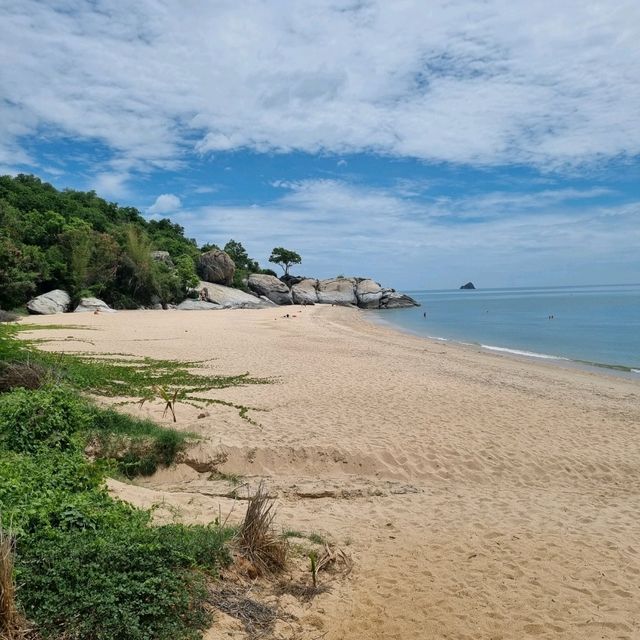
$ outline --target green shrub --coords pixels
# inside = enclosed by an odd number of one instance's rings
[[[89,414],[86,403],[79,399],[76,393],[60,386],[34,390],[18,389],[0,397],[0,443],[7,449],[19,452],[34,452],[40,447],[44,446],[61,450],[65,450],[74,446],[74,435],[86,429],[89,423]]]
[[[174,462],[179,452],[183,450],[189,434],[183,433],[163,427],[149,420],[142,420],[110,409],[94,408],[91,424],[91,435],[97,444],[99,457],[114,460],[120,473],[129,478],[141,475],[152,475],[160,465],[169,466]]]
[[[92,640],[174,640],[197,638],[211,620],[205,606],[207,591],[203,574],[195,568],[197,563],[188,550],[163,542],[162,529],[133,525],[104,531],[81,529],[58,531],[51,535],[33,538],[18,545],[17,579],[21,605],[45,638],[74,638]],[[217,566],[219,555],[212,555],[211,566]]]

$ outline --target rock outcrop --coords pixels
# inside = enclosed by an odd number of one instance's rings
[[[102,312],[113,313],[116,311],[111,308],[103,301],[96,298],[91,297],[87,298],[82,298],[79,304],[74,311],[75,313],[88,312],[93,312],[97,311]]]
[[[293,284],[291,288],[292,297],[294,304],[328,304],[350,306],[357,306],[364,309],[384,309],[420,306],[413,298],[389,288],[384,288],[378,283],[371,279],[365,278],[350,278],[340,277],[331,279],[321,280],[306,278]]]
[[[261,308],[275,305],[269,300],[260,298],[239,289],[232,288],[209,282],[201,281],[195,289],[200,294],[204,291],[204,297],[206,301],[218,305],[222,308]]]
[[[157,251],[152,251],[151,254],[152,259],[157,262],[161,262],[165,264],[171,268],[174,268],[174,264],[172,260],[168,251],[163,251],[159,250]]]
[[[346,305],[357,305],[356,290],[356,280],[353,278],[333,278],[335,279],[319,280],[318,285],[317,294],[319,303],[327,304]]]
[[[232,284],[235,271],[235,264],[229,255],[221,250],[216,249],[203,253],[199,258],[197,269],[198,274],[202,280],[213,283],[228,286]]]
[[[248,287],[258,295],[264,296],[276,304],[281,305],[287,305],[292,304],[292,294],[287,285],[276,277],[264,274],[251,274],[248,279]]]
[[[471,290],[475,290],[476,288],[472,282],[467,282],[467,283],[461,286],[460,285],[460,289]]]
[[[407,295],[392,290],[383,290],[383,294],[379,303],[379,308],[382,309],[403,308],[417,306],[421,306],[414,299]]]
[[[370,279],[365,279],[357,282],[356,291],[357,302],[359,307],[367,309],[375,309],[380,308],[380,302],[383,297],[383,290],[380,284]]]
[[[71,299],[67,292],[61,289],[57,289],[35,297],[27,303],[28,313],[44,315],[63,313],[69,310]]]
[[[210,310],[221,309],[221,306],[210,302],[199,300],[187,299],[182,302],[176,307],[179,310]]]
[[[303,305],[312,305],[318,303],[318,296],[317,292],[318,284],[318,280],[307,278],[293,284],[291,288],[292,297],[294,304]]]

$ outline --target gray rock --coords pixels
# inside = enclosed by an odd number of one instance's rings
[[[221,309],[221,306],[210,302],[190,299],[187,299],[182,302],[176,307],[179,310],[214,310]]]
[[[168,251],[163,251],[157,250],[159,251],[152,251],[151,256],[153,260],[167,264],[169,267],[174,268],[174,265],[171,259],[170,255]]]
[[[82,298],[79,304],[74,311],[75,313],[90,312],[95,312],[95,311],[111,313],[115,312],[115,310],[111,308],[103,301],[99,299],[95,298]]]
[[[370,279],[358,280],[356,287],[356,294],[358,306],[367,309],[376,309],[380,307],[380,301],[383,296],[383,290],[380,284]]]
[[[197,267],[197,271],[202,280],[213,283],[231,286],[235,272],[235,264],[229,255],[225,252],[220,250],[215,249],[204,253],[200,255]]]
[[[392,290],[385,290],[379,304],[379,308],[384,309],[401,308],[417,306],[421,305],[409,296]]]
[[[68,311],[71,302],[70,297],[65,291],[57,289],[35,297],[27,303],[28,313],[44,315],[62,313]]]
[[[357,305],[357,300],[355,291],[356,285],[356,280],[352,278],[334,278],[336,279],[320,280],[318,283],[318,302],[326,304],[349,305]]]
[[[467,282],[467,283],[461,286],[460,285],[460,289],[467,290],[475,290],[476,288],[472,282]]]
[[[303,305],[312,305],[318,303],[318,295],[317,291],[318,281],[314,279],[307,278],[293,285],[291,289],[292,297],[294,304]]]
[[[291,293],[287,285],[274,276],[263,274],[250,274],[248,281],[248,285],[250,289],[259,295],[263,295],[273,302],[279,305],[288,305],[292,304],[292,298]]]
[[[206,288],[206,301],[216,304],[223,308],[262,308],[268,305],[265,302],[256,296],[240,290],[209,282],[201,281],[195,289],[199,294]],[[268,304],[272,305],[271,301],[267,300]]]

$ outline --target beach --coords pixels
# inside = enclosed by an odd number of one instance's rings
[[[282,625],[274,637],[326,638],[330,640],[460,638],[640,638],[640,383],[630,380],[413,336],[369,323],[358,309],[325,306],[213,311],[131,311],[30,317],[28,323],[65,326],[31,334],[48,340],[41,349],[126,354],[203,362],[193,367],[227,375],[249,374],[270,382],[215,390],[202,395],[227,403],[205,409],[179,404],[176,427],[201,436],[180,465],[133,484],[110,481],[112,493],[141,506],[161,505],[158,518],[179,518],[186,522],[208,522],[234,506],[210,475],[213,471],[253,482],[262,478],[278,500],[277,524],[284,530],[314,531],[345,551],[354,560],[351,574],[336,580],[330,591],[295,609],[305,631],[300,637]],[[124,409],[169,424],[160,401]],[[213,627],[207,638],[243,637],[240,630]]]

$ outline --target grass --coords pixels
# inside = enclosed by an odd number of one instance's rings
[[[30,633],[25,619],[17,604],[16,595],[16,586],[14,577],[15,555],[15,540],[10,532],[6,532],[0,522],[0,637],[4,640],[22,640],[28,637]]]
[[[154,471],[159,465],[172,463],[191,436],[96,405],[86,399],[86,392],[109,397],[133,393],[142,395],[159,382],[180,385],[184,392],[245,383],[248,375],[231,377],[196,375],[188,369],[197,363],[177,363],[147,359],[97,359],[93,356],[58,355],[36,351],[33,343],[20,341],[13,325],[0,325],[0,362],[4,371],[9,366],[11,382],[0,395],[0,516],[12,525],[15,538],[0,534],[0,639],[21,640],[32,630],[45,640],[195,640],[211,622],[208,585],[220,568],[230,563],[229,540],[237,531],[214,523],[208,526],[152,525],[150,510],[137,509],[108,495],[105,484],[106,474],[116,470],[128,477]],[[33,383],[22,384],[21,376],[32,366],[40,367]]]
[[[109,398],[132,398],[122,403],[154,400],[161,396],[174,414],[176,403],[185,403],[201,408],[216,404],[233,407],[238,411],[240,417],[254,426],[259,426],[247,413],[253,408],[242,405],[199,396],[203,392],[238,386],[273,383],[271,379],[251,377],[249,373],[228,376],[207,374],[202,367],[209,361],[177,361],[135,356],[121,353],[107,353],[98,355],[93,353],[54,353],[37,350],[36,346],[46,341],[31,339],[16,340],[18,333],[37,329],[70,329],[64,325],[0,325],[0,361],[36,363],[60,381],[69,384],[79,391]]]
[[[252,563],[259,575],[277,572],[283,569],[286,563],[287,555],[287,546],[286,541],[276,534],[273,524],[276,513],[274,500],[269,497],[263,484],[261,483],[255,493],[249,499],[245,517],[237,533],[235,541],[237,547],[241,554]]]

